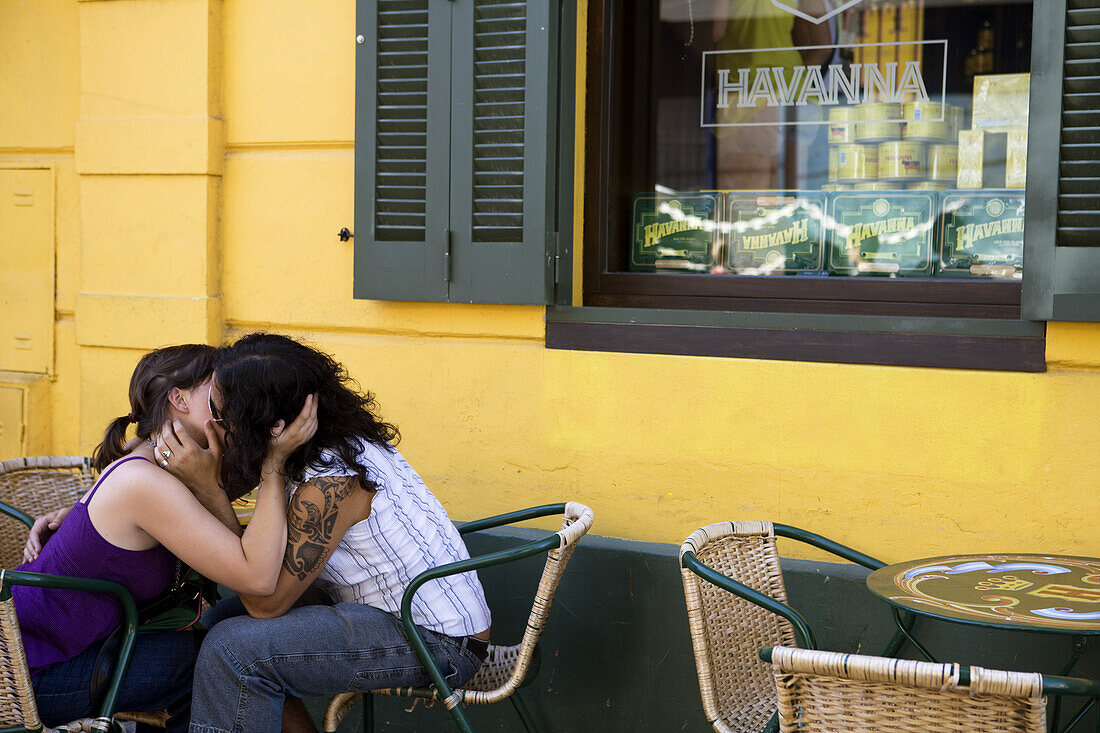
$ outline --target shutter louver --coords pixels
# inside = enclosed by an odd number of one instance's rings
[[[1067,6],[1063,86],[1062,135],[1060,150],[1059,195],[1056,240],[1058,246],[1100,246],[1100,0],[1070,0]]]
[[[525,88],[526,58],[526,2],[513,0],[476,0],[474,7],[474,61],[472,238],[474,242],[523,242]]]
[[[375,238],[380,241],[398,241],[419,242],[425,240],[427,189],[428,66],[428,0],[378,0],[376,173],[375,178]]]

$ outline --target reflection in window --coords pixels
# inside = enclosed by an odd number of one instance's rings
[[[1014,279],[1022,273],[1032,5],[1028,2],[957,0],[652,0],[633,3],[616,17],[618,36],[612,63],[612,141],[608,233],[621,249],[608,258],[609,269],[622,271],[760,275]]]

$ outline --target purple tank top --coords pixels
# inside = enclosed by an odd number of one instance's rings
[[[174,579],[177,559],[162,546],[138,551],[119,548],[102,537],[92,524],[87,508],[99,486],[115,468],[130,460],[144,459],[140,456],[131,456],[115,462],[100,478],[85,501],[77,503],[34,561],[18,566],[16,570],[108,580],[121,584],[129,590],[138,603],[156,596],[168,589]],[[14,586],[12,590],[28,664],[32,674],[49,665],[74,658],[94,643],[107,637],[122,620],[121,606],[114,596],[81,591]]]

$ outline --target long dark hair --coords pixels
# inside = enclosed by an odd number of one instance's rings
[[[217,351],[215,347],[198,344],[186,344],[158,349],[143,356],[135,368],[129,386],[130,414],[115,419],[107,427],[103,440],[93,452],[93,465],[99,472],[125,454],[126,432],[130,423],[136,422],[137,437],[146,439],[162,426],[168,415],[168,395],[173,388],[192,389],[207,379],[213,372]]]
[[[220,410],[226,432],[226,445],[222,460],[222,483],[231,497],[241,496],[257,486],[272,427],[281,419],[288,425],[298,416],[308,395],[318,394],[318,430],[311,440],[288,457],[285,468],[287,479],[301,481],[307,466],[329,466],[332,462],[322,459],[321,452],[326,449],[357,474],[362,489],[375,491],[378,487],[357,457],[367,442],[389,449],[400,438],[397,428],[381,420],[375,413],[376,405],[372,394],[360,392],[343,367],[330,356],[288,337],[275,334],[255,333],[244,337],[222,351],[215,367],[215,382],[223,403]]]

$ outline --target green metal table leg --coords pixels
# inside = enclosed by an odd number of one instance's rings
[[[528,733],[538,733],[537,727],[526,705],[520,696],[517,689],[510,697],[512,704]]]
[[[898,628],[898,633],[902,635],[916,649],[930,662],[937,663],[937,661],[925,647],[914,638],[906,627],[906,623],[902,621],[899,609],[893,607],[892,614],[895,622]]]
[[[1079,635],[1073,637],[1073,649],[1069,659],[1060,673],[1061,676],[1068,676],[1072,670],[1087,651],[1087,638]],[[1055,696],[1052,714],[1050,720],[1050,730],[1057,731],[1060,717],[1062,700],[1062,696]],[[1079,721],[1080,713],[1066,727],[1063,732],[1069,731]],[[1091,701],[1085,709],[1091,706]]]
[[[1067,724],[1061,733],[1068,733],[1075,728],[1078,723],[1084,718],[1096,702],[1096,698],[1092,698],[1085,704]],[[1100,732],[1100,713],[1098,713],[1096,730]]]

